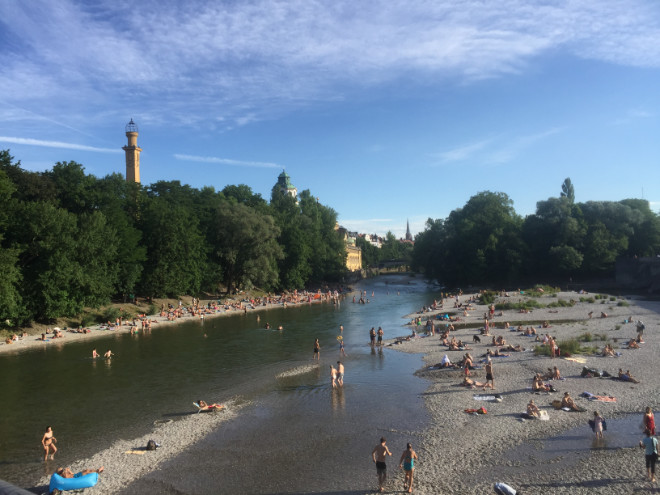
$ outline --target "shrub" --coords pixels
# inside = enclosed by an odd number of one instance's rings
[[[616,297],[612,296],[610,296],[609,300],[611,301],[615,301],[616,299]]]
[[[571,339],[563,341],[556,343],[560,349],[562,354],[576,354],[582,351],[580,342],[576,339]]]
[[[102,322],[106,322],[108,321],[113,322],[122,315],[119,309],[115,307],[107,307],[101,315],[100,320]]]
[[[593,337],[591,333],[587,332],[577,337],[577,341],[578,340],[582,342],[591,342],[593,339]]]
[[[538,308],[543,308],[544,306],[535,299],[529,299],[522,302],[516,303],[508,302],[500,303],[496,304],[496,310],[517,310],[526,309],[526,310]]]
[[[626,301],[624,300],[617,302],[617,306],[622,307],[628,307],[629,305],[630,304]]]
[[[488,305],[492,304],[495,300],[498,294],[494,291],[484,291],[480,296],[480,300],[482,305]]]
[[[564,300],[559,300],[548,304],[547,307],[551,308],[562,307],[571,307],[575,305],[575,301],[573,300],[568,301]]]
[[[580,297],[580,302],[587,303],[594,303],[595,301],[596,300],[592,297],[587,298],[585,297]]]

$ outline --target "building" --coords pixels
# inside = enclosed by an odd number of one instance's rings
[[[353,233],[342,227],[337,224],[335,228],[343,239],[346,249],[347,256],[346,259],[346,268],[350,271],[358,271],[362,269],[362,252],[361,248],[356,246],[357,233]]]
[[[278,176],[278,180],[276,185],[279,186],[281,192],[289,195],[295,199],[297,198],[297,187],[293,186],[290,180],[290,176],[283,170],[281,174]]]
[[[126,134],[128,141],[127,145],[122,148],[125,152],[126,156],[126,181],[131,182],[140,183],[140,154],[142,149],[137,146],[138,128],[132,118],[126,126]]]

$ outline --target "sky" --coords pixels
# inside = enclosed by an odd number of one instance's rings
[[[174,179],[197,188],[245,184],[268,200],[278,176],[284,169],[300,192],[306,189],[337,212],[340,225],[357,232],[404,236],[408,220],[413,235],[424,230],[426,220],[445,218],[480,191],[506,192],[520,216],[534,214],[537,202],[559,195],[564,178],[571,178],[577,202],[644,198],[660,211],[660,3],[656,0],[435,0],[331,0],[126,1],[8,0],[0,2],[0,149],[8,149],[26,170],[45,171],[60,161],[76,161],[96,177],[125,172],[125,127],[131,118],[138,125],[142,184]]]

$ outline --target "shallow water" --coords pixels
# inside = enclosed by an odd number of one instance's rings
[[[356,479],[371,480],[370,452],[382,434],[387,434],[394,451],[401,450],[410,437],[401,432],[418,430],[427,419],[420,396],[427,384],[412,373],[421,366],[421,357],[388,350],[376,351],[367,346],[369,328],[383,326],[386,339],[406,333],[401,315],[415,311],[435,297],[422,281],[401,276],[387,276],[365,282],[360,288],[365,289],[371,302],[367,305],[353,304],[350,297],[337,306],[326,303],[197,321],[156,328],[146,335],[112,334],[92,341],[60,345],[52,343],[40,349],[0,357],[0,373],[5,384],[0,395],[4,410],[0,418],[0,478],[24,486],[32,486],[54,463],[42,463],[41,435],[47,425],[51,425],[58,440],[57,465],[67,464],[110,446],[116,438],[133,438],[148,432],[156,421],[190,414],[194,400],[222,401],[235,396],[252,402],[239,419],[222,426],[218,431],[176,460],[181,470],[170,467],[163,472],[176,478],[176,485],[164,478],[158,480],[164,493],[175,486],[182,493],[218,493],[228,487],[239,493],[308,492],[355,486]],[[339,359],[337,336],[342,323],[347,350],[345,389],[332,391],[329,386],[329,365]],[[275,377],[312,362],[312,343],[318,337],[321,343],[321,367],[279,379]],[[117,357],[109,361],[88,358],[94,347],[101,353],[110,348]],[[238,475],[235,460],[248,452]],[[263,329],[267,320],[273,328],[283,325],[283,332]],[[201,471],[208,491],[198,491]],[[138,484],[126,492],[140,493]],[[290,476],[292,468],[300,475]],[[208,470],[199,471],[208,462]]]

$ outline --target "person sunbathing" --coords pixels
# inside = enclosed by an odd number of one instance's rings
[[[615,355],[615,353],[613,347],[612,348],[611,344],[606,344],[602,352],[602,356],[605,357],[614,357]]]
[[[632,375],[629,369],[624,373],[620,368],[618,374],[619,379],[623,381],[627,381],[633,383],[641,383],[636,378],[632,376]]]
[[[628,349],[639,349],[640,347],[638,343],[635,339],[630,339],[627,344]]]
[[[569,392],[565,392],[563,397],[561,401],[561,407],[564,408],[568,408],[573,411],[582,412],[583,412],[583,410],[575,404],[574,400],[570,397]]]
[[[472,369],[474,368],[473,364],[473,360],[472,356],[468,353],[466,353],[461,363],[462,366],[468,369]]]
[[[209,411],[220,410],[224,408],[226,406],[217,403],[209,404],[202,400],[199,400],[198,403],[200,410],[205,411]]]
[[[500,349],[496,349],[492,352],[489,348],[486,353],[486,357],[509,357],[510,355],[511,354],[502,353]]]
[[[514,346],[514,345],[509,344],[504,346],[503,346],[501,350],[509,351],[514,352],[523,352],[525,349],[520,345],[519,344]]]
[[[502,337],[504,336],[498,336],[496,340],[494,345],[499,346],[505,346],[506,344],[506,340]]]
[[[537,405],[535,404],[533,399],[531,399],[527,406],[527,414],[531,417],[535,418],[539,418],[540,416],[540,411]]]
[[[475,388],[479,387],[480,388],[485,387],[486,383],[482,383],[471,379],[469,377],[465,377],[462,383],[462,385],[468,387]]]
[[[84,469],[83,471],[74,474],[69,468],[63,468],[61,467],[57,469],[56,473],[60,476],[64,478],[75,478],[88,475],[86,474],[96,473],[101,474],[104,470],[103,466],[95,470],[89,469]]]
[[[538,372],[533,379],[532,390],[535,392],[554,392],[556,391],[552,385],[543,383],[543,378]]]

